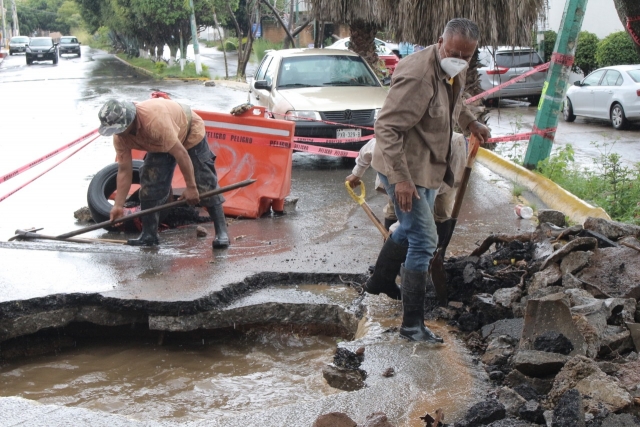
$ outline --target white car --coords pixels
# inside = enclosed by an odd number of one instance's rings
[[[489,47],[479,49],[478,59],[480,63],[478,70],[481,89],[486,91],[515,78],[539,65],[544,64],[535,49],[523,47],[500,47],[496,49]],[[531,104],[537,104],[539,100],[546,77],[546,71],[534,73],[523,80],[489,95],[484,99],[488,100],[502,98],[526,98]]]
[[[640,64],[635,65],[625,65],[605,67],[592,72],[581,81],[577,81],[568,89],[563,110],[564,121],[573,122],[579,116],[610,120],[615,129],[620,130],[627,128],[630,121],[640,121]]]
[[[264,106],[275,118],[296,121],[295,139],[299,142],[330,148],[349,150],[359,150],[372,136],[374,123],[387,95],[387,90],[383,86],[367,63],[356,53],[346,50],[324,49],[286,49],[288,50],[268,51],[258,68],[250,85],[249,99],[252,104]]]
[[[387,49],[397,56],[399,58],[400,55],[399,50],[399,44],[391,42],[386,42],[375,37],[374,41],[377,48],[384,47],[383,52],[387,50]],[[350,36],[342,39],[338,40],[331,45],[325,47],[332,49],[348,49],[348,44],[350,41]]]

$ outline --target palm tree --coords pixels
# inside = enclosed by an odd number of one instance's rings
[[[627,18],[631,18],[640,17],[640,2],[637,0],[614,0],[614,4],[616,8],[619,17],[623,25],[627,28]],[[635,41],[635,47],[640,57],[640,20],[637,20],[629,23],[632,31],[627,30]]]

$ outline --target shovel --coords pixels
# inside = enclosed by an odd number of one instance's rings
[[[356,196],[354,189],[350,186],[348,181],[345,181],[345,186],[348,192],[353,199],[360,205],[382,235],[385,242],[389,237],[389,233],[381,222],[373,212],[365,200],[366,192],[364,182],[360,181],[361,190],[361,194]]]
[[[187,200],[178,200],[148,209],[140,211],[112,221],[109,220],[56,236],[48,236],[35,233],[30,230],[17,230],[16,234],[23,238],[35,238],[40,239],[68,241],[79,243],[90,243],[98,241],[105,241],[105,239],[68,239],[81,234],[108,226],[119,224],[145,215],[157,212],[181,205],[186,204]],[[201,199],[233,190],[244,187],[257,181],[254,179],[248,179],[243,181],[213,190],[208,191],[200,194]],[[115,240],[108,243],[120,243]],[[15,236],[9,240],[14,240]]]
[[[470,139],[469,152],[467,162],[460,185],[457,191],[454,205],[451,217],[442,222],[436,222],[438,238],[438,245],[430,264],[430,272],[438,301],[441,306],[446,306],[448,301],[447,282],[446,273],[444,267],[444,257],[449,243],[452,237],[465,193],[476,156],[479,147],[479,143],[476,137],[472,135]]]

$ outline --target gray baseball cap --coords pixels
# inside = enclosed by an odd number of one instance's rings
[[[121,133],[127,129],[135,119],[136,113],[136,107],[132,102],[126,101],[121,101],[114,99],[109,99],[99,111],[99,117],[101,124],[99,128],[99,133],[104,136],[109,136]]]

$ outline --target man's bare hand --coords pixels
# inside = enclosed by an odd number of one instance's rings
[[[412,208],[412,201],[413,197],[420,199],[419,195],[416,188],[414,184],[411,180],[399,182],[395,186],[395,195],[396,201],[399,205],[401,211],[406,212],[410,212]]]
[[[110,221],[113,221],[120,218],[124,217],[124,208],[121,206],[113,206],[113,207],[110,212]]]
[[[179,198],[179,200],[186,200],[188,205],[195,205],[200,201],[199,194],[197,188],[186,188],[185,190]]]
[[[361,181],[360,177],[359,177],[352,174],[346,178],[346,180],[351,188],[355,188],[359,186]]]
[[[468,128],[471,133],[478,139],[480,144],[484,143],[492,136],[487,126],[484,125],[477,121],[474,121],[469,124]]]

